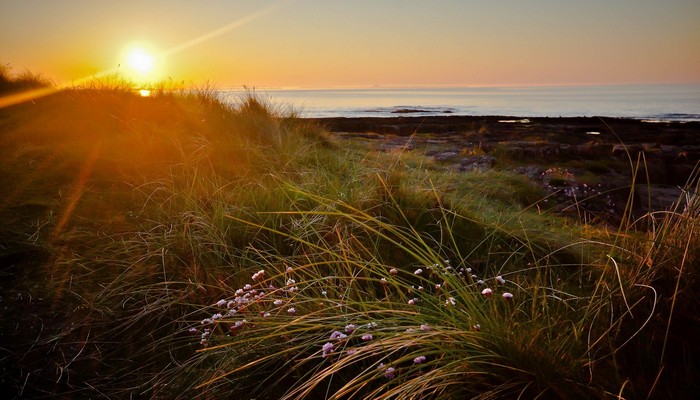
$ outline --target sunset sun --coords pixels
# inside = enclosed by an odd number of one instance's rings
[[[122,66],[121,73],[128,79],[140,84],[147,82],[151,82],[157,79],[158,72],[161,67],[156,56],[154,51],[145,46],[139,45],[132,45],[125,48],[121,56],[121,60],[120,65]]]
[[[138,73],[142,74],[146,74],[150,73],[153,69],[154,65],[154,58],[151,54],[144,50],[139,48],[135,48],[130,51],[128,55],[128,66]]]

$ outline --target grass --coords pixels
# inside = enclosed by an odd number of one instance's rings
[[[103,81],[0,110],[0,177],[6,195],[0,205],[2,278],[2,383],[19,397],[312,398],[680,398],[695,393],[698,299],[696,292],[699,259],[697,177],[690,181],[674,209],[623,222],[617,230],[567,219],[540,207],[545,193],[523,177],[505,172],[450,173],[420,155],[402,149],[385,153],[335,141],[329,134],[279,106],[267,104],[251,92],[234,105],[221,103],[213,90],[153,90],[151,97],[138,97],[124,83]]]
[[[0,93],[8,93],[31,89],[46,87],[51,85],[51,81],[38,74],[29,71],[25,71],[18,73],[14,73],[11,65],[7,64],[0,64]]]

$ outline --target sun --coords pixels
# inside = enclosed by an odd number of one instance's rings
[[[153,71],[155,61],[153,56],[149,53],[143,49],[139,48],[135,48],[130,50],[128,54],[128,66],[133,69],[137,73],[145,75]]]
[[[154,82],[161,74],[161,70],[160,61],[156,54],[149,46],[138,44],[132,44],[125,47],[121,54],[120,67],[120,74],[125,78],[132,81],[136,84],[142,85]]]

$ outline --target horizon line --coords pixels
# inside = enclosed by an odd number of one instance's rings
[[[691,86],[700,85],[700,81],[694,82],[664,82],[608,83],[515,83],[493,84],[468,84],[464,83],[458,84],[383,84],[361,85],[311,85],[307,86],[299,85],[291,85],[287,86],[277,85],[268,85],[232,84],[212,84],[218,90],[280,90],[297,91],[308,90],[363,90],[386,89],[447,89],[472,88],[476,89],[481,88],[543,88],[548,87],[555,88],[584,87],[609,87],[632,86],[676,86],[689,85]],[[194,84],[191,86],[196,89],[197,85]]]

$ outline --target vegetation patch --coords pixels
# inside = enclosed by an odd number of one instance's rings
[[[235,105],[223,104],[211,90],[155,90],[141,98],[120,84],[74,88],[0,110],[0,177],[5,195],[0,204],[1,313],[3,345],[1,382],[20,397],[311,398],[679,398],[696,393],[698,313],[697,285],[699,260],[697,174],[693,175],[673,209],[623,219],[618,228],[566,218],[544,206],[549,194],[522,175],[496,170],[457,173],[405,148],[379,151],[349,139],[338,140],[322,128],[278,106],[263,103],[252,91]],[[550,170],[549,185],[566,185],[566,169]],[[468,154],[481,154],[481,146],[472,147]]]

